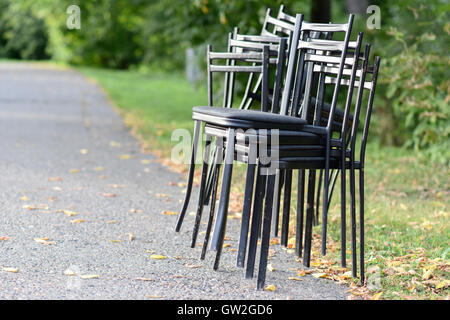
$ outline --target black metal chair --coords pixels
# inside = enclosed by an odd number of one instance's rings
[[[364,82],[365,71],[369,52],[369,46],[367,45],[363,55],[358,58],[359,54],[359,48],[355,49],[354,58],[355,61],[361,60],[362,66],[360,68],[356,62],[351,67],[347,65],[343,73],[351,77],[346,79],[341,79],[341,87],[348,86],[344,119],[349,113],[350,107],[352,103],[353,87],[359,88],[359,83]],[[345,164],[346,157],[350,154],[351,150],[347,148],[348,142],[351,141],[351,135],[347,135],[348,123],[343,119],[341,130],[341,139],[334,138],[330,152],[332,159],[329,166],[334,169],[341,169]],[[304,264],[309,267],[311,245],[312,225],[314,217],[313,213],[314,195],[315,172],[310,170],[308,182],[308,205],[306,221],[305,244],[305,251]],[[300,154],[293,157],[280,158],[280,167],[288,169],[303,169],[308,166],[312,169],[323,169],[325,164],[323,158],[309,159],[304,159]],[[326,65],[314,65],[314,72],[318,72],[322,75],[321,79],[323,85],[332,84],[337,84],[337,77],[330,77],[331,74],[337,75],[338,68],[334,65],[324,64]],[[304,217],[303,199],[298,204],[296,231],[296,251],[300,257],[302,253],[303,223]],[[345,175],[343,175],[344,179],[341,191],[341,214],[342,224],[341,235],[343,255],[342,259],[345,263],[345,183]],[[304,170],[299,170],[300,175],[298,192],[300,199],[304,197],[303,191],[304,185]],[[352,124],[353,128],[358,125],[359,108],[361,103],[359,99],[355,102],[355,120]],[[282,228],[286,233],[289,223],[289,216],[283,216]],[[316,109],[315,112],[317,114],[321,111]],[[305,166],[305,160],[309,163]]]
[[[261,73],[263,76],[261,95],[261,109],[267,113],[269,108],[268,103],[268,80],[269,66],[272,62],[276,67],[276,74],[274,88],[277,93],[281,84],[282,76],[282,69],[286,52],[286,38],[267,39],[267,37],[255,36],[241,36],[235,33],[229,40],[229,47],[233,50],[238,52],[217,53],[208,51],[208,98],[210,106],[213,102],[212,77],[212,72],[226,72],[226,81],[232,82],[234,73],[241,72]],[[191,245],[195,246],[197,236],[203,209],[205,195],[206,175],[208,168],[209,148],[213,134],[206,134],[207,138],[206,143],[200,188],[199,198]],[[233,86],[228,83],[224,93],[224,104],[225,108],[209,107],[202,107],[209,110],[214,109],[227,110],[233,113],[232,104],[232,98]],[[196,120],[196,131],[198,133],[200,122],[208,119],[204,118],[201,108],[194,108],[193,118]],[[217,177],[219,168],[221,163],[217,159],[220,153],[215,151],[213,158],[215,156],[213,179],[217,185]],[[221,66],[213,65],[211,62],[218,59],[226,59],[227,63],[231,60],[230,65]],[[254,111],[249,111],[249,124],[253,125],[252,118],[252,114],[258,114]],[[237,61],[242,61],[248,64],[244,66],[239,66],[234,63]],[[208,241],[209,232],[207,232],[204,243],[205,249]],[[277,99],[273,99],[272,108],[276,108]],[[211,213],[208,224],[209,229],[211,228],[212,218]],[[210,206],[211,212],[214,212],[214,200]],[[214,151],[223,148],[218,143]],[[203,250],[201,258],[204,258],[206,250]],[[217,262],[219,261],[220,251],[217,254]],[[181,214],[178,221],[182,221]],[[225,165],[225,175],[227,166]],[[271,42],[276,44],[268,44]],[[251,66],[247,65],[251,62]]]
[[[267,81],[263,77],[261,95],[261,112],[250,110],[245,110],[243,115],[242,110],[238,110],[229,108],[205,107],[197,107],[193,108],[193,118],[208,123],[205,127],[205,134],[209,137],[215,137],[216,141],[221,141],[224,137],[226,142],[226,147],[234,144],[234,139],[230,135],[230,130],[223,131],[223,127],[232,127],[237,126],[241,128],[253,128],[258,122],[270,120],[272,122],[283,124],[283,120],[279,115],[268,112],[268,90]],[[218,150],[223,148],[222,143],[217,143],[214,153],[215,157],[211,167],[213,171],[213,183],[212,200],[210,200],[210,212],[207,229],[204,241],[202,254],[201,258],[204,259],[214,214],[215,198],[217,187],[218,172],[221,164]],[[279,45],[271,45],[274,50],[278,47],[277,57],[274,61],[276,68],[276,73],[274,87],[274,99],[272,99],[271,110],[275,110],[278,108],[277,104],[279,100],[277,96],[281,85],[286,48],[286,39],[281,37]],[[227,210],[228,204],[228,192],[223,192],[229,189],[233,164],[227,150],[224,168],[221,191],[221,198],[223,201],[219,206],[219,212]],[[202,173],[202,180],[200,184],[200,194],[192,241],[191,245],[195,246],[204,203],[206,179],[206,172],[209,164],[205,161]],[[221,252],[223,239],[222,237],[221,244],[217,244],[216,260],[213,268],[217,270]],[[251,47],[254,48],[262,45],[252,42]],[[245,36],[246,39],[258,39],[249,36]],[[232,41],[233,46],[242,43]],[[228,114],[226,120],[222,117],[224,113]],[[235,114],[238,117],[237,122],[234,118]]]
[[[231,176],[232,162],[234,158],[234,129],[239,128],[274,129],[297,130],[306,124],[306,120],[291,116],[282,116],[283,123],[274,123],[275,117],[271,116],[270,119],[263,119],[269,116],[260,112],[258,116],[250,110],[246,112],[239,112],[223,109],[212,110],[209,108],[195,111],[202,111],[206,114],[200,119],[220,126],[229,125],[225,158],[226,162],[225,166],[228,166],[228,174],[223,177]],[[341,59],[327,56],[325,62],[336,62],[340,63],[340,71],[342,75],[344,61],[347,61],[346,54],[353,16],[350,16],[349,23],[344,25],[324,25],[308,24],[304,29],[314,30],[316,27],[319,31],[326,30],[340,30],[346,32],[346,38],[343,44],[335,41],[317,40],[316,42],[308,41],[298,42],[304,45],[300,47],[301,55],[300,54],[301,67],[296,74],[303,75],[304,70],[303,60],[312,61],[318,55],[310,55],[309,59],[305,59],[305,54],[311,49],[320,51],[324,49],[328,51],[337,51],[342,50],[342,55]],[[211,246],[213,250],[220,251],[224,235],[228,202],[229,179],[225,178],[223,182],[221,190],[221,197]],[[292,76],[296,59],[297,50],[291,50],[287,75],[285,93],[290,93],[293,81]],[[288,103],[289,99],[287,94],[283,94],[282,101],[282,109],[287,113]],[[310,126],[309,131],[316,133],[327,133],[326,129],[315,126]],[[292,109],[296,108],[298,102],[297,100],[300,95],[299,90],[294,90],[293,105]],[[255,118],[249,120],[254,122],[249,126],[243,126],[238,122],[244,119],[249,121],[248,114]],[[331,118],[336,105],[337,95],[335,91],[331,113]],[[295,43],[297,43],[300,35],[300,30],[298,29],[293,33],[297,32]],[[300,88],[301,77],[297,78],[296,89]],[[301,14],[298,17],[298,25],[301,25]],[[254,212],[254,219],[261,215]],[[263,252],[266,250],[262,250],[262,254],[261,261],[264,261]],[[297,119],[297,123],[292,123],[293,119]],[[270,193],[265,198],[270,199]],[[251,241],[257,238],[251,236]],[[252,270],[248,263],[248,270]],[[259,232],[259,227],[257,227],[256,232]],[[296,111],[290,111],[294,115]],[[336,87],[339,87],[339,80]],[[260,280],[257,285],[260,287]],[[273,179],[270,175],[268,179]],[[330,127],[333,123],[331,120]]]
[[[255,43],[278,44],[283,36],[288,36],[286,45],[287,55],[289,54],[289,38],[292,33],[293,27],[285,22],[270,16],[271,10],[268,8],[266,15],[261,34],[261,36],[241,35],[237,34],[237,29],[235,28],[236,41],[257,42]],[[194,160],[196,156],[197,148],[197,143],[199,135],[199,128],[194,127],[193,145],[188,175],[187,187],[184,201],[176,224],[175,231],[179,232],[190,201],[192,189],[195,166]],[[255,91],[250,100],[249,97],[250,90],[254,77],[254,72],[249,72],[249,78],[247,87],[241,103],[241,108],[249,108],[256,96],[261,97],[257,93],[261,85],[262,78],[260,74],[258,78]],[[234,75],[227,72],[225,72],[224,101],[223,107],[232,107],[232,99],[228,98],[234,94]],[[208,175],[207,188],[208,192],[205,198],[207,204],[210,197],[212,176],[211,171]],[[208,84],[208,97],[212,96],[212,85]],[[213,102],[208,98],[208,104],[212,106]],[[232,49],[229,45],[228,52]],[[272,28],[273,32],[269,31],[269,28]],[[271,101],[274,98],[268,97]],[[227,63],[232,63],[230,59]],[[212,80],[212,77],[207,78]]]
[[[354,121],[349,136],[344,157],[341,151],[332,152],[332,161],[330,161],[330,167],[341,171],[343,167],[350,172],[351,216],[352,254],[352,276],[357,277],[356,229],[355,186],[355,170],[360,170],[360,281],[364,284],[364,159],[371,113],[375,91],[380,58],[376,57],[374,66],[368,69],[367,64],[369,53],[369,45],[367,45],[362,59],[362,64],[361,68],[357,70],[353,79],[341,79],[341,86],[353,86],[358,89],[357,97],[355,105],[355,119],[358,119],[361,109],[363,91],[369,91],[369,95],[366,116],[364,123],[363,136],[361,142],[360,160],[355,162],[355,147],[359,121]],[[324,167],[324,158],[315,158],[290,157],[284,158],[281,156],[277,167],[282,168],[291,169],[305,168],[305,162],[310,169],[314,162],[318,168]],[[269,238],[270,218],[268,215],[272,212],[270,200],[266,199],[263,232],[263,237],[261,247],[261,259],[266,259],[263,254],[264,248],[268,249]],[[305,258],[309,259],[311,246],[311,242],[313,211],[308,209],[306,218],[305,247]],[[303,226],[297,226],[297,240],[296,244],[301,250],[301,242]],[[259,269],[258,282],[264,281],[265,273],[265,267],[264,260]],[[320,72],[327,71],[332,73],[336,71],[334,67],[315,66],[315,69]],[[327,76],[323,79],[326,84],[337,84],[337,78]],[[314,190],[314,176],[310,174],[309,179],[311,190]],[[308,196],[309,205],[312,205],[314,193],[309,191]],[[369,81],[365,81],[366,74],[372,74],[372,79]],[[298,212],[298,217],[303,223],[303,217],[302,213]],[[268,190],[267,197],[271,197],[274,193]],[[254,229],[252,224],[252,230],[259,230],[261,226],[257,225]],[[347,96],[347,101],[351,100],[351,96]],[[268,188],[272,184],[268,183]],[[258,286],[262,287],[263,283]]]
[[[191,246],[195,246],[203,208],[208,196],[206,190],[211,190],[210,213],[202,251],[202,260],[205,256],[213,221],[221,161],[221,153],[214,152],[207,183],[207,175],[210,153],[211,138],[215,136],[215,150],[225,150],[225,161],[219,206],[215,221],[211,249],[217,251],[214,269],[218,268],[225,233],[233,160],[240,160],[248,164],[237,266],[243,266],[250,220],[253,192],[255,185],[252,222],[246,276],[252,278],[258,238],[262,237],[258,282],[258,290],[264,286],[271,225],[278,218],[272,217],[274,198],[283,183],[275,179],[281,175],[263,174],[265,167],[262,163],[254,137],[260,138],[262,132],[273,130],[281,132],[281,146],[278,150],[280,157],[277,165],[285,171],[285,202],[290,204],[290,191],[292,179],[292,169],[299,169],[299,187],[305,176],[305,169],[310,169],[305,234],[305,251],[304,264],[309,266],[312,233],[315,169],[324,169],[322,250],[325,255],[327,214],[331,193],[329,187],[330,168],[341,172],[341,211],[343,248],[345,248],[345,171],[350,170],[350,180],[352,215],[352,265],[356,271],[356,260],[353,253],[356,248],[354,229],[355,170],[363,166],[363,160],[355,162],[352,152],[357,131],[361,100],[359,95],[362,88],[375,86],[366,84],[362,78],[367,60],[367,53],[362,60],[365,67],[359,68],[361,33],[356,41],[349,41],[353,19],[351,14],[347,24],[315,24],[303,22],[301,15],[295,16],[296,23],[292,29],[292,17],[284,13],[281,6],[277,19],[270,17],[270,10],[266,22],[287,20],[274,27],[274,35],[263,26],[262,36],[237,35],[237,30],[229,40],[229,51],[232,46],[239,48],[239,52],[214,53],[211,59],[227,59],[227,66],[211,66],[208,54],[208,72],[226,72],[223,108],[212,107],[212,77],[208,77],[208,97],[209,107],[194,107],[192,116],[196,122],[194,133],[194,141],[198,140],[201,121],[205,123],[206,145],[200,187],[199,201]],[[250,72],[250,77],[241,106],[244,110],[233,110],[234,72]],[[279,50],[277,58],[270,58],[273,40],[275,33],[281,31],[290,35],[289,40],[298,45],[297,50],[280,50],[282,42],[276,41]],[[255,68],[261,60],[277,64],[275,86],[270,96],[267,73]],[[287,230],[289,226],[289,205],[283,208],[282,227],[282,244],[287,244]],[[337,109],[337,98],[340,86],[349,86],[345,110]],[[301,254],[303,226],[303,209],[297,217],[297,252]],[[279,58],[288,51],[289,55],[285,86],[281,95],[282,71],[284,62]],[[177,222],[177,232],[181,225],[191,193],[188,180],[188,190],[182,211]],[[325,86],[334,86],[333,96],[331,104],[324,103]],[[354,87],[359,88],[354,116],[349,112]],[[345,32],[345,41],[331,41],[329,35],[335,32]],[[245,110],[256,99],[261,101],[261,111]],[[191,187],[196,147],[194,142],[189,175]],[[238,71],[235,61],[244,61],[253,64]],[[259,73],[259,77],[251,93],[250,88],[253,77]],[[361,253],[361,278],[364,271],[363,247]],[[314,39],[313,33],[326,35],[327,39]],[[303,206],[302,195],[299,191],[297,206]],[[239,129],[253,129],[252,133],[239,133]],[[242,41],[254,43],[246,46],[235,45]],[[363,170],[360,170],[360,185],[363,189]],[[311,89],[318,91],[315,99],[311,95]],[[333,131],[340,131],[340,137],[334,138]],[[352,126],[351,134],[347,132],[348,125]],[[261,46],[263,57],[257,55]],[[363,215],[363,198],[360,216]],[[345,265],[345,249],[344,256],[341,264]],[[256,168],[256,187],[254,182]],[[279,196],[274,202],[279,203]]]
[[[304,60],[312,60],[316,63],[321,62],[329,62],[340,63],[337,78],[327,128],[321,133],[326,137],[325,146],[325,150],[322,150],[324,156],[320,160],[321,163],[317,164],[317,157],[302,157],[302,161],[303,169],[314,169],[314,166],[329,168],[330,164],[330,149],[331,132],[333,125],[333,115],[337,100],[337,95],[344,68],[344,61],[346,61],[346,46],[348,46],[352,17],[350,17],[348,28],[346,30],[346,39],[343,46],[341,47],[342,51],[341,57],[336,57],[338,60],[332,58],[328,56],[322,60],[315,54],[304,53],[300,55],[300,61]],[[272,203],[274,192],[275,176],[271,174],[268,179],[264,212],[264,220],[262,230],[262,236],[260,266],[258,277],[258,287],[262,288],[265,277],[265,268],[267,261],[267,254],[268,250],[272,209]],[[256,249],[256,243],[260,228],[259,224],[261,219],[259,212],[253,212],[252,228],[249,247],[249,255],[247,265],[247,277],[251,277],[253,271]],[[303,126],[302,131],[310,131],[320,134],[323,129],[316,123],[312,126]],[[309,94],[307,86],[303,104],[303,112],[304,118],[308,114],[307,107],[310,105],[308,99]],[[304,260],[305,265],[309,265],[310,241],[310,235],[306,235],[307,244],[309,248],[305,249],[308,254]],[[307,217],[311,217],[313,196],[308,195],[308,208]],[[326,45],[332,46],[337,43],[316,40],[324,45],[323,49],[327,49]],[[291,110],[297,107],[295,95],[294,97]],[[319,49],[320,45],[317,48],[310,44],[305,44],[305,48],[312,48]],[[358,44],[355,53],[359,57],[359,44]],[[311,73],[307,73],[307,77],[311,78]],[[335,46],[334,50],[338,49],[339,46]],[[304,149],[299,151],[304,154]],[[291,111],[294,115],[297,111]],[[313,183],[311,177],[309,182]],[[357,40],[360,43],[361,38]],[[316,108],[316,112],[320,113]],[[309,221],[307,218],[307,226]],[[314,189],[314,187],[308,189]]]

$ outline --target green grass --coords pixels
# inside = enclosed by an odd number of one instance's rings
[[[449,210],[449,167],[441,165],[426,163],[420,155],[408,150],[389,147],[379,147],[376,142],[371,142],[367,149],[366,186],[366,256],[368,275],[372,277],[375,267],[380,269],[381,287],[370,290],[366,288],[354,288],[354,294],[362,293],[364,297],[369,297],[375,293],[382,292],[381,298],[394,299],[434,299],[448,297],[450,281]],[[84,75],[95,80],[104,88],[127,122],[139,135],[145,141],[164,156],[168,156],[173,145],[170,141],[172,130],[179,128],[192,129],[191,108],[195,105],[204,105],[206,101],[206,92],[205,88],[195,89],[186,81],[183,74],[165,74],[159,73],[147,75],[132,71],[116,71],[87,68],[78,68]],[[331,206],[329,235],[331,244],[335,243],[326,258],[328,263],[335,267],[326,269],[317,262],[317,269],[326,272],[339,269],[340,216],[339,193],[336,192]],[[321,240],[317,237],[313,256],[320,262],[325,260],[318,254],[317,245]],[[322,226],[318,225],[314,231],[319,235]],[[238,183],[235,189],[239,193],[242,183]],[[244,174],[237,174],[233,176],[239,179]],[[350,241],[350,233],[346,237]],[[339,270],[343,272],[349,269]]]

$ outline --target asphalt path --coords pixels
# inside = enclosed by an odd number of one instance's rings
[[[243,271],[235,266],[239,221],[233,218],[227,225],[230,247],[224,249],[219,271],[212,270],[214,254],[209,251],[205,261],[200,261],[201,246],[191,250],[189,243],[194,217],[188,214],[180,234],[174,232],[176,216],[162,213],[180,210],[185,180],[184,175],[170,171],[153,155],[142,151],[139,142],[131,134],[100,88],[77,72],[30,64],[0,63],[0,299],[347,299],[348,288],[325,279],[317,279],[309,275],[302,277],[302,281],[290,280],[301,266],[294,255],[277,245],[271,247],[274,251],[270,262],[275,270],[267,273],[266,285],[275,285],[275,291],[256,291],[256,279],[246,280]],[[152,259],[157,255],[166,259]],[[188,212],[193,211],[194,200]]]

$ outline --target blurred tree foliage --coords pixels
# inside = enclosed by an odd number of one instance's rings
[[[445,0],[429,0],[425,2],[417,0],[397,0],[395,4],[383,5],[383,1],[375,0],[371,2],[381,7],[381,29],[367,31],[368,41],[373,44],[374,51],[383,58],[375,108],[377,112],[373,129],[384,143],[399,145],[424,151],[432,160],[450,163],[450,55],[450,3]]]
[[[134,67],[149,69],[179,70],[183,68],[186,48],[197,48],[203,61],[203,49],[206,43],[212,44],[216,50],[225,49],[227,33],[237,26],[242,33],[259,34],[267,7],[272,8],[274,16],[282,3],[290,13],[301,12],[305,14],[305,19],[310,20],[317,4],[316,0],[189,0],[39,0],[0,0],[0,57],[27,59],[43,59],[50,58],[75,64],[124,69]],[[448,0],[399,0],[388,2],[380,0],[363,1],[366,5],[377,4],[381,10],[381,29],[370,30],[365,27],[369,14],[364,14],[360,2],[331,0],[331,19],[337,22],[344,22],[349,9],[356,8],[359,14],[355,22],[354,32],[365,30],[365,40],[372,43],[372,53],[382,56],[382,66],[377,93],[373,130],[375,136],[381,137],[381,142],[426,150],[433,159],[448,162],[450,157],[449,132],[449,67],[450,5]],[[77,4],[81,10],[81,30],[69,30],[66,25],[67,16],[66,9],[70,4]]]
[[[49,57],[46,51],[48,40],[48,34],[44,19],[36,14],[32,9],[29,2],[0,0],[0,56],[3,57],[17,59],[45,59]]]

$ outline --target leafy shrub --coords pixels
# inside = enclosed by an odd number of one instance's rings
[[[386,19],[389,27],[375,40],[375,48],[382,57],[382,66],[376,102],[376,108],[379,112],[375,119],[379,128],[378,132],[385,141],[389,140],[395,144],[416,150],[423,150],[425,155],[434,161],[445,162],[450,162],[450,110],[449,106],[450,96],[449,63],[450,65],[448,38],[450,32],[449,13],[444,2],[437,0],[430,0],[425,6],[416,1],[401,1],[407,13]],[[392,14],[397,15],[396,10]]]
[[[20,3],[11,2],[2,0],[0,3],[0,56],[5,58],[38,60],[41,59],[47,59],[49,56],[46,51],[48,39],[48,34],[44,19],[40,18],[31,8]]]
[[[383,71],[382,83],[386,85],[386,102],[391,104],[398,126],[397,131],[403,133],[406,148],[411,147],[417,150],[433,147],[430,154],[435,160],[445,161],[449,159],[450,142],[450,110],[449,106],[450,96],[450,81],[447,76],[450,60],[449,56],[441,56],[434,54],[426,54],[416,48],[422,41],[435,39],[434,35],[424,33],[413,46],[407,47],[400,54],[385,60]],[[397,31],[393,31],[397,40],[402,41],[405,35]]]

